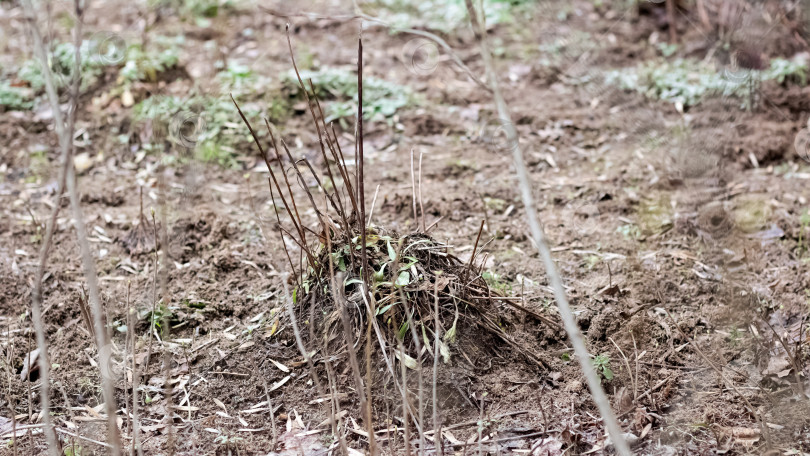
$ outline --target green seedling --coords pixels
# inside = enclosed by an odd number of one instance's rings
[[[510,284],[502,280],[501,276],[491,271],[486,271],[482,273],[482,277],[487,283],[489,287],[499,291],[505,295],[511,292],[512,288]]]
[[[8,110],[28,110],[32,109],[34,105],[33,100],[33,90],[21,87],[12,86],[8,80],[0,80],[0,108],[4,108]]]
[[[608,355],[604,354],[601,354],[593,358],[592,363],[597,372],[602,375],[605,380],[610,381],[614,378],[614,374],[610,367],[610,359]]]
[[[318,71],[300,71],[301,78],[305,81],[311,80],[315,87],[316,94],[320,100],[325,102],[324,110],[326,117],[326,122],[337,120],[348,126],[348,120],[356,115],[356,108],[358,96],[357,83],[357,76],[352,70],[336,68],[325,68]],[[364,118],[368,120],[382,120],[390,122],[392,117],[401,109],[413,103],[412,92],[406,87],[377,78],[368,77],[363,80]],[[298,80],[294,72],[289,72],[283,81],[289,90],[296,95],[299,91]]]
[[[759,81],[773,80],[781,84],[792,82],[802,85],[807,85],[808,61],[803,56],[789,60],[777,58],[770,61],[769,67],[763,71],[751,70],[748,76],[739,80],[729,78],[710,64],[688,59],[660,60],[643,63],[637,66],[608,72],[605,77],[605,82],[629,90],[638,92],[651,99],[661,100],[686,107],[698,105],[703,98],[711,96],[734,97],[742,100],[742,107],[750,109],[752,85],[758,85]]]

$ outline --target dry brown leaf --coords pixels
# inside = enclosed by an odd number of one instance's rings
[[[556,436],[552,436],[535,442],[532,446],[530,456],[558,456],[562,455],[563,442]]]

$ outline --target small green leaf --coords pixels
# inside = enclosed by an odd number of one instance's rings
[[[396,259],[396,253],[393,248],[390,242],[391,241],[386,241],[388,253],[389,257],[391,261],[395,261]]]
[[[428,350],[432,352],[431,345],[424,326],[425,325],[421,326],[422,331],[423,341]]]
[[[386,312],[393,306],[397,303],[393,303],[378,309],[377,310],[376,315],[382,315]]]
[[[404,339],[409,327],[407,321],[405,321],[401,326],[398,332],[398,336],[399,340],[404,340]]]
[[[451,344],[456,342],[457,336],[457,320],[454,320],[453,324],[449,330],[447,331],[443,337],[443,339],[447,342],[451,343]]]
[[[347,278],[344,283],[344,286],[348,286],[354,284],[362,284],[363,282],[361,279],[357,278]]]
[[[603,366],[602,372],[606,380],[611,381],[614,377],[614,375],[611,369],[605,366],[604,368]]]
[[[388,264],[389,263],[384,263],[380,269],[379,271],[374,272],[373,277],[374,280],[378,282],[384,280],[384,272],[385,268]]]
[[[401,271],[395,283],[395,285],[399,287],[403,287],[409,284],[410,282],[410,274],[406,271]]]

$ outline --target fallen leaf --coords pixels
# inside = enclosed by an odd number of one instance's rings
[[[562,455],[563,442],[555,436],[551,436],[536,442],[531,448],[530,456],[558,456]]]
[[[289,375],[287,376],[281,380],[275,383],[269,388],[269,392],[271,392],[279,388],[284,385],[287,381],[289,381],[292,376],[293,375]]]
[[[287,373],[290,372],[290,369],[286,366],[283,364],[272,359],[269,360],[279,369],[283,372]]]

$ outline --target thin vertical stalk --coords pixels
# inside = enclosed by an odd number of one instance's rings
[[[480,42],[481,54],[485,64],[488,83],[491,87],[498,115],[504,123],[504,127],[516,170],[524,206],[531,234],[535,245],[541,257],[554,293],[563,323],[575,352],[589,388],[618,454],[622,456],[630,456],[631,452],[622,434],[620,426],[612,410],[607,396],[601,386],[601,382],[592,364],[586,347],[567,299],[563,284],[553,259],[537,215],[528,172],[519,144],[517,132],[512,122],[508,107],[501,93],[497,76],[487,42],[483,0],[478,0],[478,10],[474,7],[471,0],[466,0],[473,28]]]

